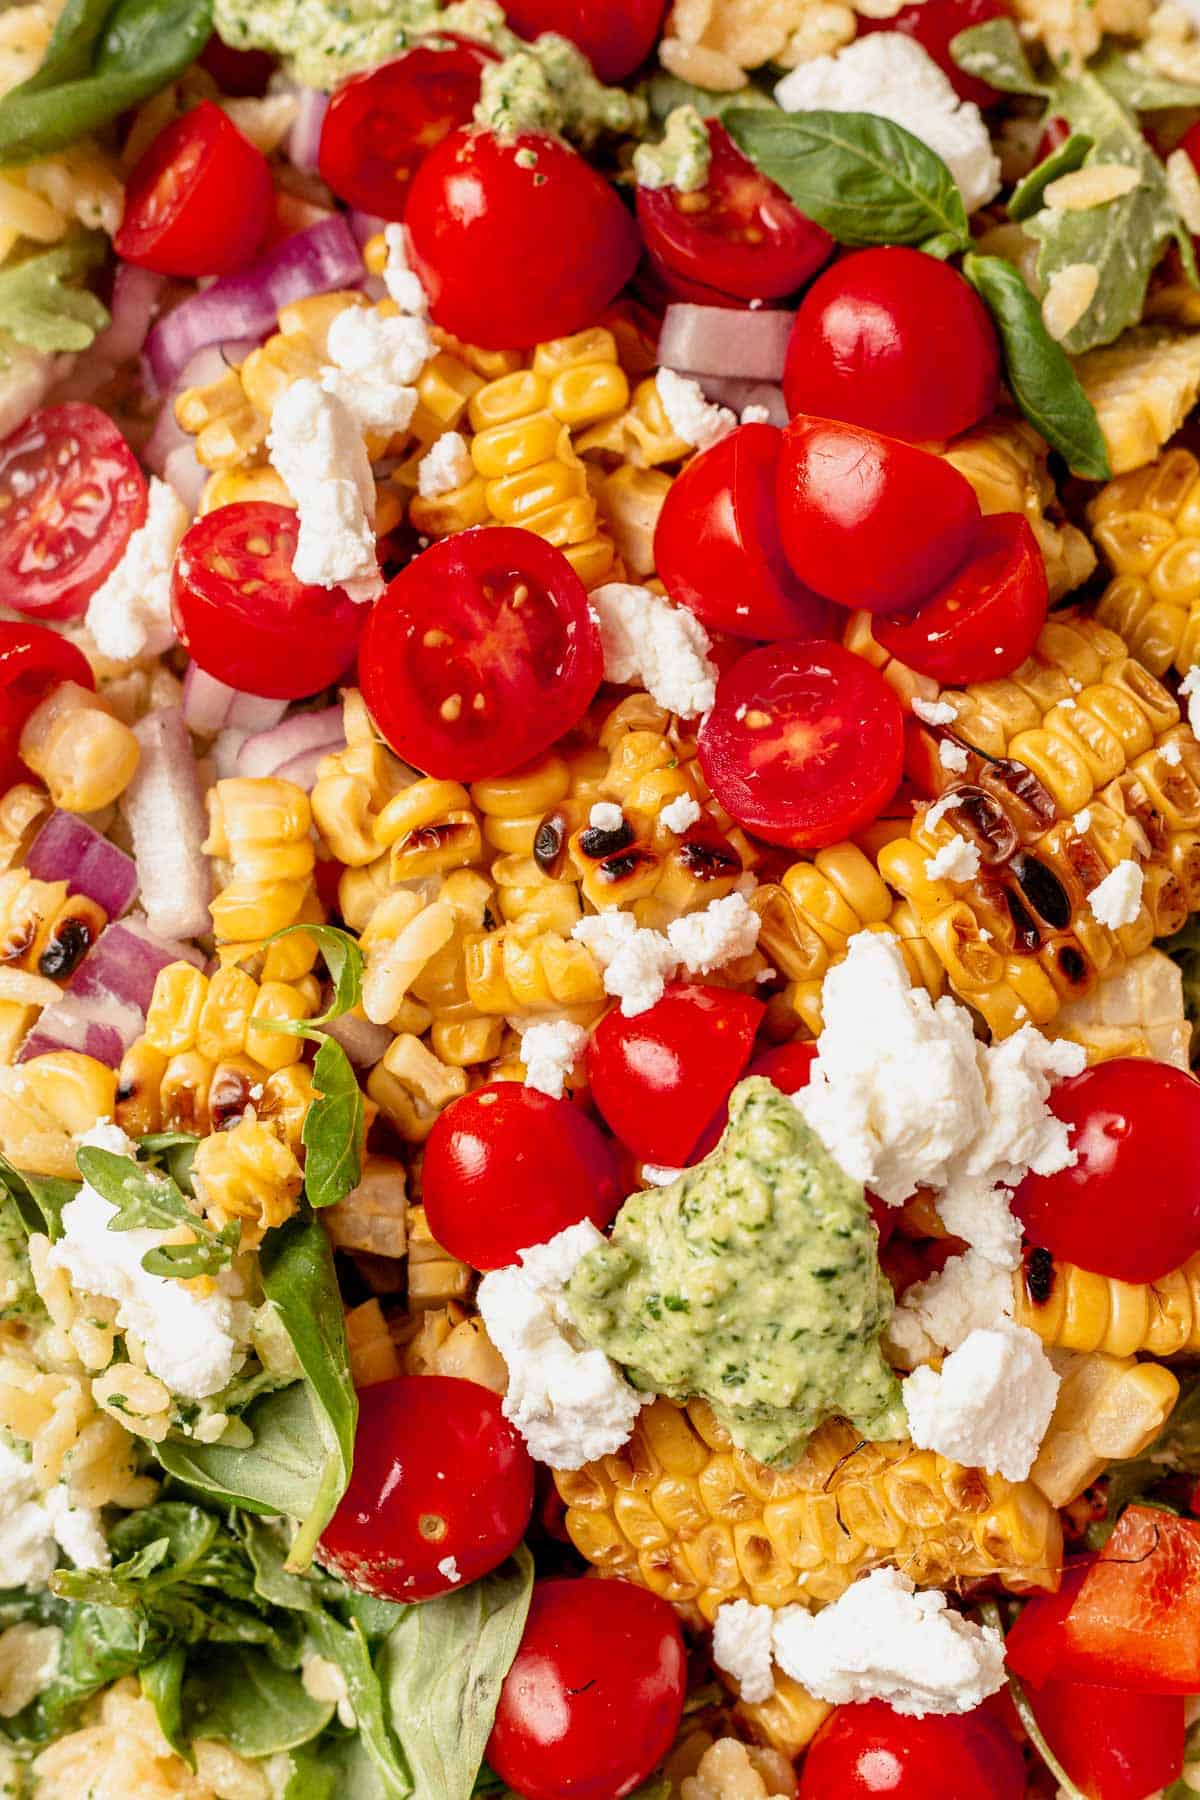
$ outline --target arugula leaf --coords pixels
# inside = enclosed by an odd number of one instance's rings
[[[1008,215],[1013,221],[1021,222],[1043,207],[1045,188],[1053,181],[1080,168],[1095,141],[1085,133],[1072,133],[1068,138],[1038,164],[1015,186],[1007,204]]]
[[[1174,107],[1200,107],[1200,85],[1174,80],[1152,68],[1139,52],[1122,49],[1110,42],[1089,64],[1089,70],[1125,108],[1131,111],[1152,111]]]
[[[728,112],[724,124],[740,149],[792,198],[805,214],[845,245],[915,244],[949,235],[963,249],[969,241],[968,223],[960,191],[944,162],[920,140],[893,122],[867,113],[818,111],[791,113],[744,109]]]
[[[330,1007],[322,1015],[300,1021],[286,1020],[255,1020],[257,1029],[310,1037],[318,1035],[318,1029],[340,1017],[361,1003],[364,960],[357,941],[348,933],[338,927],[316,924],[295,924],[280,929],[264,942],[270,943],[298,932],[306,933],[317,942],[333,983],[333,995]]]
[[[35,253],[0,271],[0,329],[20,343],[42,352],[83,351],[110,322],[110,315],[97,296],[84,287],[69,285],[103,260],[108,247],[102,232],[79,232],[51,250]]]
[[[259,1757],[297,1748],[318,1736],[333,1718],[334,1702],[316,1700],[307,1692],[298,1673],[279,1668],[267,1653],[253,1647],[202,1647],[188,1657],[182,1692],[184,1730],[188,1738],[214,1738],[227,1743],[244,1755]]]
[[[311,1103],[302,1126],[302,1140],[307,1152],[305,1167],[305,1192],[311,1206],[322,1209],[343,1199],[360,1181],[365,1126],[365,1113],[362,1092],[346,1053],[333,1038],[324,1039],[313,1064],[313,1078],[319,1097]]]
[[[168,1174],[123,1155],[88,1145],[78,1151],[76,1161],[86,1182],[117,1210],[107,1228],[119,1231],[142,1228],[172,1230],[183,1224],[194,1234],[195,1242],[154,1246],[142,1258],[142,1268],[154,1275],[183,1278],[216,1273],[230,1265],[240,1242],[241,1222],[233,1221],[218,1231],[189,1207],[180,1187]]]
[[[0,1183],[10,1196],[27,1232],[45,1232],[53,1243],[61,1234],[61,1214],[64,1206],[78,1195],[80,1184],[62,1179],[21,1173],[0,1153]]]
[[[989,306],[1003,346],[1007,380],[1020,408],[1050,446],[1061,453],[1074,473],[1087,479],[1106,480],[1111,476],[1107,447],[1095,412],[1067,356],[1046,330],[1039,305],[1015,267],[1003,258],[970,254],[964,259],[963,272]]]
[[[958,33],[949,43],[950,54],[958,66],[1004,92],[1034,96],[1049,96],[1052,86],[1039,80],[1032,67],[1015,26],[1009,17],[1000,17]]]

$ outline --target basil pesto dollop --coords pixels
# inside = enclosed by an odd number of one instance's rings
[[[906,1435],[899,1385],[880,1353],[879,1336],[893,1309],[891,1289],[878,1264],[877,1239],[861,1186],[841,1171],[791,1102],[764,1079],[744,1080],[732,1095],[728,1128],[715,1152],[668,1187],[630,1196],[617,1216],[611,1239],[582,1259],[568,1286],[568,1303],[582,1336],[623,1366],[634,1385],[679,1399],[705,1397],[738,1446],[763,1462],[785,1466],[799,1458],[811,1433],[830,1415],[845,1415],[865,1437],[878,1440]]]
[[[445,7],[436,0],[338,0],[334,6],[327,0],[214,0],[214,26],[221,40],[235,48],[261,48],[283,57],[289,74],[309,86],[328,89],[352,73],[373,67],[396,56],[427,35],[443,30],[489,43],[503,54],[525,46],[506,28],[503,11],[497,0],[460,0]]]

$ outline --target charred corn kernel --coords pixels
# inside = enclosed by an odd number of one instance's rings
[[[295,1023],[313,1015],[316,1009],[311,996],[295,986],[278,982],[264,982],[259,990],[245,1038],[245,1053],[263,1068],[273,1072],[298,1061],[302,1055],[303,1040],[294,1033],[264,1029],[265,1024],[276,1022]]]
[[[1050,1034],[1085,1046],[1091,1063],[1119,1057],[1148,1057],[1187,1070],[1190,1065],[1191,1026],[1185,1011],[1181,967],[1162,951],[1151,949],[1134,958],[1086,995],[1065,1005],[1052,1022]],[[1199,896],[1191,902],[1191,909],[1200,904]]]
[[[534,847],[534,837],[543,817],[566,796],[570,788],[570,773],[565,759],[553,752],[547,752],[542,757],[507,776],[493,777],[473,783],[470,790],[471,802],[483,816],[483,836],[493,848],[505,853],[532,854]]]
[[[239,1054],[247,1048],[247,1033],[250,1021],[260,1002],[260,991],[257,984],[243,969],[230,965],[218,970],[206,983],[207,989],[197,1022],[193,1041],[202,1054],[214,1062]],[[148,1015],[146,1035],[150,1036],[150,1021]],[[160,1043],[158,1047],[166,1049],[168,1045]]]
[[[1055,1507],[1065,1507],[1095,1481],[1110,1462],[1138,1456],[1162,1431],[1179,1395],[1179,1380],[1160,1364],[1097,1353],[1085,1354],[1057,1351],[1052,1357],[1061,1382],[1054,1413],[1029,1478]]]
[[[420,1144],[428,1135],[442,1110],[467,1091],[467,1079],[462,1069],[445,1066],[413,1033],[402,1033],[395,1038],[382,1059],[371,1071],[367,1084],[367,1093],[406,1141]]]
[[[346,1312],[345,1323],[352,1381],[357,1390],[399,1376],[403,1370],[399,1352],[378,1299],[373,1298]]]
[[[1084,533],[1061,517],[1045,444],[1025,421],[1001,420],[988,422],[954,440],[944,455],[972,484],[985,515],[1009,511],[1023,516],[1033,531],[1045,559],[1050,598],[1057,601],[1080,586],[1094,570],[1097,557]]]
[[[210,907],[216,936],[227,943],[262,939],[296,922],[309,895],[315,858],[310,836],[311,810],[306,792],[293,784],[273,779],[234,778],[217,782],[209,792],[210,831],[205,851],[231,864],[231,878],[213,900]]]
[[[1189,450],[1175,446],[1147,466],[1111,481],[1090,504],[1089,514],[1096,540],[1113,575],[1098,605],[1098,617],[1126,640],[1134,654],[1157,676],[1173,666],[1183,674],[1200,660],[1200,464]]]
[[[1144,1352],[1163,1357],[1200,1351],[1200,1256],[1193,1257],[1179,1269],[1151,1284],[1125,1283],[1052,1258],[1047,1251],[1031,1251],[1022,1269],[1014,1274],[1014,1317],[1035,1331],[1047,1345],[1071,1351],[1102,1351],[1117,1358]]]
[[[555,1471],[572,1543],[603,1573],[632,1579],[710,1621],[723,1601],[741,1597],[776,1607],[794,1602],[813,1607],[835,1600],[862,1571],[884,1563],[900,1565],[921,1586],[993,1577],[1016,1590],[1057,1585],[1063,1554],[1058,1514],[1029,1482],[1013,1484],[904,1443],[864,1444],[849,1426],[833,1421],[816,1432],[800,1462],[788,1471],[769,1470],[735,1449],[705,1403],[693,1401],[686,1409],[660,1398],[642,1412],[626,1447],[576,1472]]]
[[[360,1181],[340,1202],[323,1210],[322,1218],[334,1247],[380,1257],[399,1259],[405,1255],[407,1244],[406,1176],[403,1164],[391,1158],[372,1155],[364,1158]]]
[[[195,1047],[209,992],[209,980],[193,964],[181,961],[167,965],[156,976],[150,1004],[146,1017],[145,1040],[149,1047],[168,1057]],[[239,1043],[232,1047],[237,1050],[243,1046]]]
[[[20,753],[23,761],[42,779],[55,804],[63,810],[80,813],[95,812],[111,804],[126,789],[136,770],[140,753],[137,740],[130,729],[109,713],[99,696],[69,681],[58,686],[29,716],[20,735]]]
[[[1076,371],[1101,425],[1114,475],[1121,475],[1150,462],[1180,427],[1200,393],[1200,340],[1194,332],[1181,332],[1160,324],[1129,329],[1112,345],[1090,351],[1076,360]]]
[[[33,841],[52,811],[50,798],[44,790],[29,783],[18,783],[0,796],[0,874],[23,865]]]
[[[410,1205],[407,1212],[408,1264],[408,1303],[411,1311],[420,1312],[463,1299],[470,1290],[472,1273],[468,1265],[457,1260],[438,1244],[430,1232],[424,1208],[418,1205]]]
[[[162,1129],[161,1085],[168,1065],[168,1055],[156,1049],[143,1036],[133,1044],[123,1057],[119,1068],[113,1117],[116,1123],[131,1137],[139,1137]]]
[[[322,759],[312,794],[311,809],[318,830],[333,856],[350,868],[364,867],[378,857],[381,846],[374,833],[378,820],[387,805],[413,777],[410,772],[380,744],[370,741],[348,743],[346,748]]]
[[[25,869],[14,869],[0,875],[0,961],[9,987],[3,997],[36,1002],[40,994],[35,980],[25,993],[18,992],[17,970],[47,981],[67,981],[94,944],[107,922],[107,915],[94,902],[82,895],[68,896],[67,881],[43,882],[30,877]],[[42,1004],[54,995],[41,993]]]
[[[228,1130],[204,1137],[196,1149],[192,1178],[206,1213],[220,1226],[237,1217],[259,1231],[281,1224],[296,1211],[304,1177],[294,1154],[266,1125],[247,1117]]]
[[[158,1088],[163,1129],[191,1132],[204,1137],[211,1128],[210,1093],[214,1079],[215,1064],[195,1049],[174,1054],[168,1061]]]
[[[510,1015],[584,1006],[603,1001],[604,991],[600,968],[585,946],[542,929],[535,920],[518,920],[490,932],[467,934],[464,945],[466,983],[471,1004],[478,1013]]]
[[[303,1127],[309,1108],[316,1096],[309,1067],[301,1062],[296,1062],[251,1083],[251,1103],[258,1119],[269,1128],[298,1156],[301,1148]],[[261,1097],[255,1097],[255,1089],[261,1086]]]

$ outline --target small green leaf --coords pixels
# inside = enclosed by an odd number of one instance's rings
[[[170,1746],[195,1770],[195,1755],[184,1731],[181,1688],[187,1657],[186,1651],[182,1645],[175,1645],[140,1671],[140,1682],[143,1694],[153,1704],[160,1730]]]
[[[1032,67],[1015,26],[1010,18],[1001,17],[960,32],[950,42],[950,54],[959,67],[1001,91],[1018,94],[1044,96],[1050,93],[1050,87],[1039,80]]]
[[[1085,133],[1076,132],[1072,134],[1048,156],[1033,168],[1015,187],[1007,205],[1009,216],[1014,222],[1021,222],[1043,207],[1045,189],[1051,182],[1080,168],[1093,146],[1094,140]]]
[[[1152,68],[1138,51],[1124,50],[1110,42],[1089,65],[1089,70],[1127,110],[1141,112],[1180,107],[1200,107],[1200,85],[1174,80]]]
[[[52,250],[38,252],[0,271],[0,329],[22,344],[43,352],[83,351],[109,323],[109,314],[95,294],[72,283],[103,261],[108,246],[102,233],[79,233]]]
[[[1003,346],[1007,381],[1022,412],[1075,473],[1087,479],[1106,480],[1111,474],[1107,449],[1096,414],[1063,350],[1047,333],[1038,304],[1013,265],[999,257],[967,255],[962,270],[989,307]]]
[[[306,1691],[299,1672],[279,1668],[267,1653],[252,1646],[200,1646],[189,1656],[182,1690],[183,1724],[189,1738],[218,1739],[246,1756],[263,1757],[290,1750],[312,1741],[331,1722],[335,1703],[316,1700]]]
[[[142,1258],[142,1267],[150,1274],[185,1279],[219,1272],[230,1265],[240,1243],[241,1223],[233,1220],[219,1232],[190,1208],[179,1186],[168,1173],[125,1156],[87,1145],[77,1152],[77,1165],[91,1188],[117,1209],[107,1228],[114,1230],[149,1229],[170,1231],[183,1224],[194,1234],[194,1242],[163,1245],[149,1249]]]
[[[392,1728],[383,1688],[373,1665],[370,1649],[360,1624],[354,1619],[345,1627],[322,1611],[310,1621],[310,1636],[320,1654],[337,1665],[345,1681],[348,1698],[355,1715],[361,1744],[390,1800],[403,1800],[414,1792],[413,1776],[406,1756]]]
[[[323,1027],[359,1005],[362,992],[363,957],[357,941],[348,933],[336,927],[317,924],[296,924],[281,929],[265,941],[269,943],[302,931],[318,943],[333,985],[333,994],[330,1006],[322,1015],[300,1021],[255,1019],[256,1029],[316,1038]]]
[[[360,1181],[365,1122],[363,1096],[347,1054],[333,1038],[325,1038],[313,1064],[313,1079],[319,1097],[310,1104],[302,1129],[302,1141],[306,1149],[305,1192],[311,1205],[318,1209],[337,1203]]]
[[[961,248],[970,241],[962,195],[945,163],[919,139],[891,121],[866,113],[820,111],[789,113],[745,109],[730,111],[724,123],[741,150],[811,218],[844,245],[919,244],[948,235]]]
[[[27,1174],[18,1171],[4,1156],[0,1154],[0,1182],[10,1195],[27,1233],[44,1232],[54,1242],[61,1234],[61,1214],[64,1206],[78,1195],[80,1184],[57,1178]]]
[[[963,247],[960,239],[952,233],[943,233],[926,240],[918,246],[921,252],[940,261],[946,261],[951,257],[961,252]]]

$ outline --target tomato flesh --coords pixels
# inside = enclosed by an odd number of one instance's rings
[[[298,581],[292,566],[299,534],[296,510],[271,502],[233,502],[194,521],[177,550],[171,602],[180,639],[202,671],[231,686],[265,698],[294,699],[314,694],[337,679],[353,661],[367,610],[351,601],[341,588],[327,589]]]
[[[701,766],[716,797],[739,823],[769,841],[804,850],[839,842],[876,818],[896,790],[901,776],[904,750],[903,716],[897,696],[876,670],[838,644],[772,644],[748,652],[719,680],[715,706],[698,734]]]
[[[94,689],[95,678],[83,651],[58,633],[35,623],[0,622],[0,787],[6,789],[16,782],[30,779],[18,753],[19,737],[27,719],[44,698],[65,681],[87,689]]]
[[[273,181],[267,160],[214,102],[206,101],[161,130],[132,171],[126,188],[124,213],[113,244],[119,256],[130,263],[168,275],[195,277],[228,273],[245,265],[263,243],[273,214]]]
[[[595,0],[509,0],[504,12],[509,27],[529,40],[543,32],[552,31],[572,41],[588,57],[599,80],[609,84],[622,82],[642,65],[653,49],[666,8],[665,0]]]
[[[899,31],[917,40],[949,78],[961,98],[986,108],[1003,97],[994,87],[959,67],[951,51],[952,40],[961,32],[999,17],[1008,16],[1009,8],[998,0],[914,0],[892,17],[878,20],[862,19],[859,24],[859,34],[878,30]]]
[[[1145,1800],[1178,1779],[1182,1771],[1186,1730],[1183,1696],[1136,1693],[1081,1682],[1051,1681],[1041,1688],[1030,1689],[1028,1696],[1038,1723],[1058,1761],[1089,1800]]]
[[[865,1800],[868,1796],[885,1795],[891,1800],[1022,1800],[1026,1791],[1024,1763],[1017,1745],[990,1713],[979,1709],[964,1715],[928,1715],[921,1719],[900,1714],[880,1700],[838,1707],[818,1732],[804,1759],[799,1800]]]

